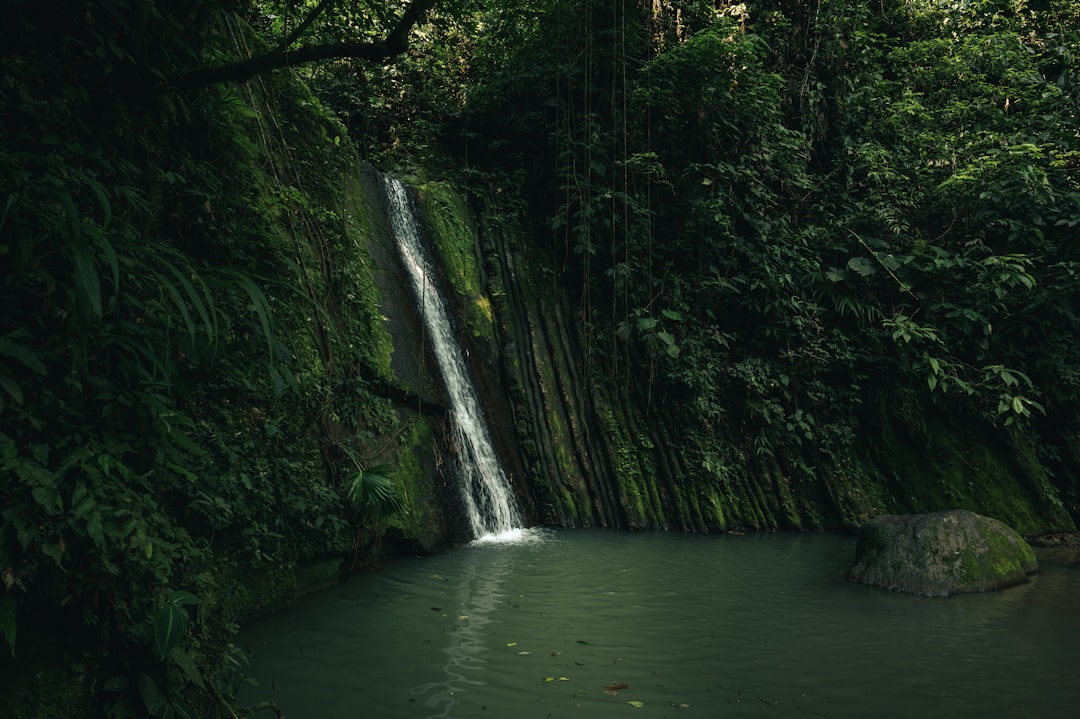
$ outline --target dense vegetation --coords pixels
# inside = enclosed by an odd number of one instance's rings
[[[773,466],[796,486],[795,495],[832,494],[843,483],[820,482],[825,472],[897,474],[884,482],[909,482],[896,445],[932,443],[947,423],[973,428],[960,443],[998,442],[1039,458],[1046,513],[1077,512],[1076,256],[1072,243],[1080,217],[1077,181],[1076,12],[1075,3],[899,2],[871,7],[821,1],[780,9],[763,4],[689,3],[636,7],[635,3],[548,3],[534,9],[535,26],[522,37],[498,25],[477,48],[473,98],[458,126],[498,150],[491,162],[525,188],[534,215],[552,218],[551,260],[565,290],[577,293],[589,370],[658,405],[655,417],[677,417],[684,461],[722,486],[755,461]],[[950,484],[934,501],[982,501],[1000,513],[987,491]],[[920,509],[923,497],[898,508],[895,497],[866,497],[848,508]],[[547,128],[548,145],[535,146],[536,127]],[[788,511],[791,523],[804,526],[806,511]]]
[[[588,0],[417,3],[83,0],[62,13],[15,0],[0,35],[0,559],[0,714],[231,716],[243,658],[229,643],[239,617],[286,596],[304,559],[345,556],[366,562],[411,494],[404,474],[392,475],[377,447],[424,443],[425,426],[400,413],[373,264],[362,243],[378,224],[357,178],[364,160],[424,177],[448,177],[477,203],[487,227],[518,228],[537,283],[574,309],[564,319],[582,340],[577,370],[607,403],[631,402],[643,421],[679,428],[671,448],[701,504],[685,516],[646,494],[653,439],[612,419],[626,525],[715,527],[849,527],[874,510],[938,509],[945,503],[995,508],[1028,529],[1071,528],[1080,513],[1080,346],[1078,338],[1080,182],[1079,5],[1071,0],[892,0],[878,4]],[[1011,510],[999,476],[972,476],[933,490],[909,484],[910,444],[999,446],[1024,459],[1032,510]],[[837,499],[838,475],[883,472],[881,496]],[[781,488],[778,509],[743,503],[734,486],[764,476]],[[245,60],[270,58],[252,74]]]

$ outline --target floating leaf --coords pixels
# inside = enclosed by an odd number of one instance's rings
[[[570,681],[570,678],[568,677],[562,676],[557,679],[560,681]]]
[[[518,642],[514,641],[515,642],[509,642],[505,645],[508,647],[514,647],[518,645]]]
[[[517,652],[517,655],[521,656],[525,656],[531,654],[531,652],[527,651],[521,651]]]
[[[628,704],[636,708],[642,708],[644,705],[644,703],[640,701],[635,700],[631,700],[626,702]]]
[[[552,677],[545,677],[544,680],[545,683],[552,682],[554,682],[556,678]]]
[[[460,621],[464,621],[469,619],[469,615],[461,615],[456,618]]]

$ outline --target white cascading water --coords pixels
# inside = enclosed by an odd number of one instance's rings
[[[389,202],[391,230],[408,273],[443,378],[452,414],[458,462],[463,480],[463,497],[474,537],[478,539],[493,538],[511,534],[520,529],[521,523],[509,485],[496,454],[460,349],[453,334],[445,303],[431,279],[431,273],[421,248],[419,226],[405,187],[399,180],[383,176],[383,181]]]

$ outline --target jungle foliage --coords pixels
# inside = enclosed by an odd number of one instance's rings
[[[365,2],[83,0],[56,14],[44,3],[14,0],[0,32],[0,572],[0,710],[35,696],[57,696],[58,714],[102,716],[230,716],[244,658],[230,643],[240,609],[259,605],[249,573],[284,573],[303,558],[368,551],[403,505],[389,471],[365,454],[365,439],[392,440],[401,429],[380,387],[392,380],[371,266],[355,241],[370,221],[351,181],[362,157],[386,168],[436,167],[479,197],[498,197],[497,220],[530,226],[552,288],[573,297],[586,349],[579,362],[590,382],[680,418],[682,464],[719,487],[739,464],[777,457],[812,476],[818,461],[872,456],[891,416],[931,431],[947,421],[1032,448],[1060,516],[1080,518],[1080,258],[1079,5],[1075,0],[894,0],[879,3],[560,0]],[[408,37],[371,64],[327,51],[327,60],[229,82],[218,70],[302,47],[375,46],[401,27],[412,6]],[[16,687],[13,667],[60,667]],[[852,516],[818,521],[840,527]]]
[[[521,2],[513,29],[487,17],[470,62],[471,81],[454,129],[473,162],[524,186],[533,212],[551,218],[549,251],[563,288],[579,295],[580,322],[591,343],[584,360],[594,375],[691,417],[683,451],[691,464],[723,483],[730,468],[752,457],[786,457],[803,471],[848,456],[872,456],[890,415],[924,430],[939,417],[962,418],[980,437],[1029,438],[1055,487],[1043,487],[1049,503],[1078,516],[1077,258],[1075,241],[1080,212],[1076,3],[908,0],[881,4],[660,2]]]
[[[588,345],[579,361],[596,384],[687,420],[682,457],[719,486],[754,458],[782,458],[788,472],[815,477],[817,464],[845,464],[853,455],[879,468],[895,459],[879,453],[894,417],[917,437],[948,417],[978,442],[1017,444],[1038,455],[1037,489],[1054,512],[1080,513],[1077,407],[1077,259],[1072,242],[1080,219],[1077,118],[1077,3],[1066,0],[1038,2],[905,0],[864,6],[838,2],[770,3],[519,0],[494,6],[462,4],[436,9],[404,59],[389,68],[318,67],[310,81],[381,150],[378,160],[463,165],[458,182],[501,197],[500,216],[533,225],[533,234],[561,291],[577,297],[577,321]],[[344,73],[357,73],[370,91],[350,97]],[[870,503],[865,509],[916,511],[919,503]],[[853,524],[857,515],[820,521]]]
[[[355,181],[360,163],[341,126],[304,87],[285,75],[245,86],[218,85],[189,92],[149,92],[145,75],[167,77],[222,55],[243,55],[260,40],[221,4],[119,2],[85,2],[65,16],[46,15],[42,4],[14,3],[4,24],[0,80],[0,457],[0,714],[17,717],[40,710],[44,701],[58,715],[189,717],[234,716],[232,697],[243,678],[244,658],[231,642],[239,616],[286,598],[299,561],[329,554],[350,554],[366,561],[379,524],[400,507],[395,484],[369,465],[363,439],[397,428],[390,402],[369,389],[389,377],[389,349],[368,260],[359,241],[371,220]]]

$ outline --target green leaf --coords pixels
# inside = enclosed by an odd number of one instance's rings
[[[190,655],[182,649],[178,647],[172,651],[171,657],[177,665],[192,682],[201,689],[205,689],[205,683],[202,676]]]
[[[62,559],[63,551],[59,545],[54,543],[46,543],[42,545],[42,551],[48,556],[54,560],[58,566],[62,566]]]
[[[642,708],[644,705],[644,703],[640,701],[636,700],[632,700],[625,702],[628,704],[636,708]]]
[[[194,711],[191,706],[184,702],[174,702],[169,706],[178,718],[183,719],[197,719],[198,715]]]
[[[46,375],[46,367],[36,353],[11,341],[8,337],[0,338],[0,355],[4,355],[17,360],[30,370],[40,375]]]
[[[5,595],[0,598],[0,632],[5,638],[7,642],[13,658],[15,657],[16,625],[16,611],[17,607],[15,599],[13,597]]]
[[[139,690],[146,708],[149,712],[153,713],[157,711],[162,702],[159,691],[156,684],[150,676],[142,672],[139,676]]]
[[[12,378],[4,373],[0,373],[0,387],[6,391],[17,404],[22,404],[23,398],[23,394],[20,385]],[[0,409],[2,409],[2,403],[0,403]]]
[[[88,515],[86,530],[88,535],[100,549],[104,550],[106,546],[103,522],[100,512],[95,509]]]
[[[187,304],[178,290],[173,283],[168,280],[165,276],[157,272],[150,271],[157,281],[159,285],[169,296],[180,313],[185,328],[188,333],[190,341],[194,344],[196,340],[197,326],[193,319]]]
[[[201,598],[189,592],[181,590],[175,590],[170,595],[170,603],[180,606],[184,606],[197,605],[202,603]]]
[[[264,340],[267,345],[268,358],[275,358],[273,327],[273,312],[265,295],[262,290],[249,276],[237,271],[223,270],[223,274],[237,282],[247,295],[250,301],[250,308],[256,315],[259,321]]]
[[[71,501],[71,512],[74,518],[78,519],[83,517],[91,511],[95,506],[94,497],[90,495],[84,483],[78,482],[73,491]]]
[[[173,603],[168,603],[158,612],[153,621],[153,634],[160,656],[164,659],[178,646],[186,632],[188,620],[185,610]]]
[[[847,268],[862,276],[866,277],[876,273],[877,267],[874,262],[867,258],[863,257],[855,257],[848,259]]]

